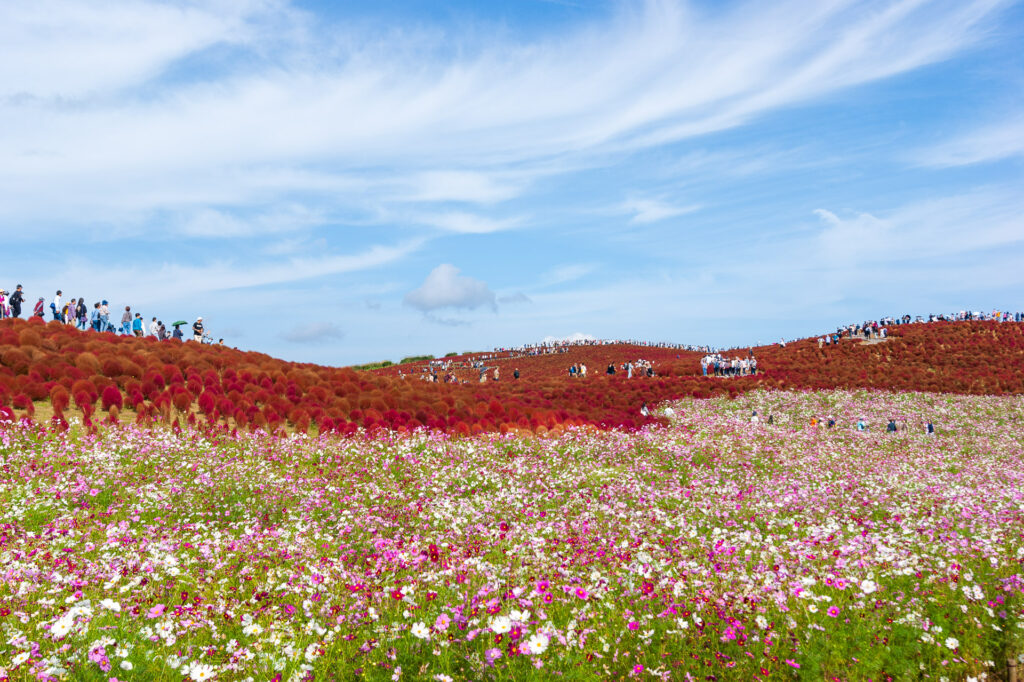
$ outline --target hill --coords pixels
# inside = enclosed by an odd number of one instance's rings
[[[198,422],[233,429],[279,429],[354,432],[357,428],[407,430],[422,426],[459,433],[518,429],[545,432],[570,424],[633,429],[656,420],[639,414],[640,405],[681,397],[733,396],[757,388],[869,388],[998,395],[1024,393],[1024,324],[990,322],[944,322],[896,326],[881,344],[845,339],[838,345],[820,348],[815,340],[729,351],[726,356],[756,355],[760,370],[756,377],[701,377],[700,352],[627,344],[567,346],[546,354],[476,353],[446,358],[460,383],[426,382],[428,361],[365,371],[288,362],[259,353],[214,346],[79,331],[62,324],[7,319],[0,322],[0,411],[8,419],[28,417],[64,425],[70,412],[80,414],[87,423],[130,419],[139,422]],[[653,363],[655,377],[604,374],[606,366],[642,359]],[[480,383],[473,362],[500,369],[501,380]],[[582,362],[590,369],[586,378],[570,378],[567,368]],[[522,378],[511,378],[517,367]]]

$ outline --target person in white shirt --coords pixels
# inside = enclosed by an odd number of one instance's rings
[[[156,317],[153,317],[150,325],[149,326],[149,334],[154,337],[158,336],[159,328],[159,324]]]
[[[57,290],[56,294],[53,300],[52,308],[54,320],[61,320],[62,308],[62,290]]]

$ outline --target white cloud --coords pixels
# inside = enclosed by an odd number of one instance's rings
[[[517,196],[544,164],[556,158],[596,164],[608,155],[737,126],[762,113],[942,60],[974,43],[1002,3],[993,0],[835,3],[784,2],[698,12],[674,0],[647,0],[607,20],[529,43],[478,39],[471,27],[465,35],[376,33],[366,27],[265,31],[264,16],[290,15],[286,5],[269,0],[173,6],[136,0],[104,0],[98,4],[50,0],[42,3],[5,3],[5,65],[0,82],[5,93],[28,92],[29,99],[0,101],[0,205],[11,218],[49,217],[66,205],[65,220],[73,223],[131,202],[135,211],[175,210],[181,202],[264,203],[293,192],[314,193],[335,207],[408,200],[495,203]],[[204,49],[224,43],[249,53],[200,79],[197,70],[154,88],[154,78],[175,62],[191,57],[201,66]],[[293,176],[327,165],[343,176],[374,168],[376,194],[331,190],[332,178],[304,189]],[[454,213],[445,229],[477,233],[508,228],[504,220],[471,220]],[[52,93],[107,92],[87,106],[63,106],[44,99]],[[651,205],[636,210],[635,222],[661,220],[680,208]],[[94,211],[76,214],[78,202]]]
[[[634,214],[630,221],[633,224],[648,224],[683,215],[699,210],[699,206],[677,206],[666,202],[650,199],[630,199],[620,207],[624,212]]]
[[[154,301],[185,300],[197,295],[234,289],[271,286],[345,273],[374,269],[401,260],[421,247],[425,240],[417,239],[393,245],[375,245],[357,253],[308,257],[296,257],[251,263],[224,260],[192,265],[168,263],[158,266],[141,267],[130,265],[97,269],[79,259],[71,263],[59,262],[36,268],[38,277],[44,281],[50,280],[87,282],[91,291],[116,292],[137,301]],[[47,272],[51,269],[60,272],[59,277]]]
[[[561,265],[540,276],[539,281],[538,288],[544,288],[578,280],[597,270],[598,265],[590,263],[571,263]]]
[[[813,211],[825,225],[812,243],[819,253],[802,255],[812,261],[829,263],[838,267],[854,267],[858,264],[926,261],[944,259],[951,256],[1024,243],[1024,197],[1013,189],[995,187],[968,193],[910,203],[885,212],[857,212],[844,217],[824,208]]]
[[[404,299],[405,303],[422,311],[428,312],[444,308],[454,308],[473,309],[484,306],[496,310],[496,297],[485,282],[460,274],[460,270],[451,264],[442,264],[435,268],[427,277],[420,287],[408,293]]]
[[[313,322],[308,324],[297,326],[282,334],[281,338],[291,343],[318,344],[339,340],[344,337],[344,332],[333,323],[325,322]]]
[[[472,203],[489,204],[508,200],[518,195],[521,190],[517,183],[501,181],[489,173],[465,171],[431,171],[418,174],[411,179],[412,190],[406,198],[411,201],[454,201]]]
[[[519,226],[522,222],[521,218],[496,219],[464,212],[450,212],[440,214],[419,216],[416,220],[421,223],[433,226],[451,232],[462,234],[484,234],[508,230]]]
[[[34,0],[30,2],[7,2],[0,4],[0,44],[4,44],[4,59],[0,61],[0,97],[13,96],[72,98],[95,95],[138,84],[157,75],[176,60],[219,43],[247,43],[257,37],[257,22],[271,14],[281,18],[273,3],[261,0],[220,0],[175,6],[169,3],[143,0],[91,0],[85,3],[66,0]]]
[[[917,154],[914,160],[921,165],[941,168],[977,164],[1024,156],[1024,117],[1004,121],[972,131]]]

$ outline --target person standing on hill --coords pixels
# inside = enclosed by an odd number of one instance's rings
[[[192,326],[194,338],[193,340],[201,343],[203,338],[204,332],[204,327],[202,323],[202,319],[201,315]]]
[[[100,314],[101,326],[100,331],[106,331],[110,330],[109,317],[110,317],[109,304],[107,300],[102,300],[100,308]]]
[[[129,335],[131,327],[132,321],[131,308],[127,305],[121,319],[121,331],[123,335]]]
[[[100,303],[96,302],[93,309],[90,313],[90,322],[91,326],[94,331],[100,331]]]
[[[62,298],[62,290],[57,290],[50,307],[52,312],[54,321],[58,321],[61,319],[62,311],[62,306],[61,302]]]
[[[84,302],[84,298],[80,297],[77,302],[75,311],[78,329],[84,330],[86,328],[88,312],[87,308]]]
[[[149,328],[149,335],[156,337],[158,336],[159,325],[156,317],[154,316],[151,321]]]
[[[44,297],[40,297],[37,302],[34,308],[33,315],[38,318],[43,319],[45,314],[44,309]],[[2,297],[0,297],[0,307],[2,307]]]
[[[140,313],[136,313],[132,322],[132,331],[134,336],[140,338],[144,335],[143,327],[143,320]]]
[[[518,368],[516,368],[513,373],[514,380],[518,380],[520,377],[520,372]]]
[[[10,298],[10,304],[13,317],[17,318],[20,317],[22,304],[24,300],[23,286],[18,284],[15,291]]]

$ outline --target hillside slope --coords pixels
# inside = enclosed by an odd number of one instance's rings
[[[700,376],[699,353],[636,345],[569,346],[562,352],[526,358],[485,352],[451,359],[466,366],[454,372],[469,383],[449,384],[423,381],[425,362],[365,372],[278,360],[261,353],[239,351],[224,347],[82,332],[60,324],[37,321],[0,320],[0,410],[7,419],[39,416],[63,424],[72,409],[89,423],[130,417],[140,422],[202,421],[230,428],[355,431],[359,427],[405,430],[422,426],[463,433],[516,429],[547,431],[566,424],[634,428],[655,421],[638,413],[642,402],[653,403],[686,395],[698,397],[733,395],[755,388],[873,387],[883,389],[988,394],[1024,393],[1024,324],[987,322],[930,323],[896,327],[885,343],[869,344],[851,340],[820,349],[813,338],[781,346],[753,347],[762,371],[754,377],[720,378]],[[640,359],[650,360],[659,375],[653,378],[603,374],[607,365]],[[500,367],[502,380],[479,383],[471,362],[483,358],[488,367]],[[569,378],[568,366],[582,362],[590,368],[587,379]],[[521,380],[511,379],[514,368],[520,369]],[[738,349],[726,355],[744,355],[748,349]]]

